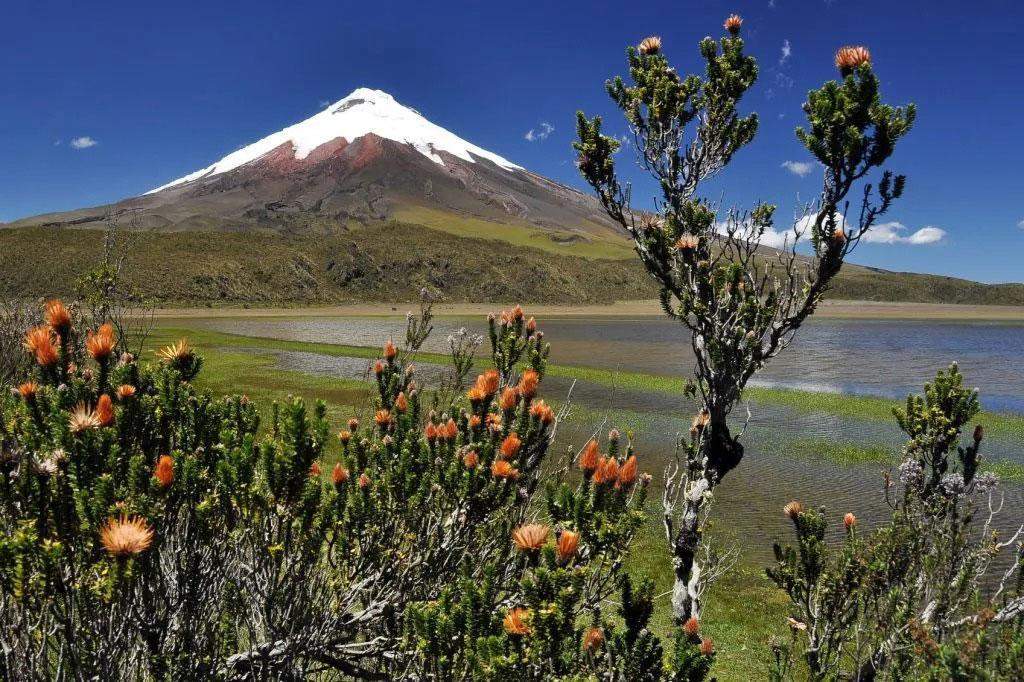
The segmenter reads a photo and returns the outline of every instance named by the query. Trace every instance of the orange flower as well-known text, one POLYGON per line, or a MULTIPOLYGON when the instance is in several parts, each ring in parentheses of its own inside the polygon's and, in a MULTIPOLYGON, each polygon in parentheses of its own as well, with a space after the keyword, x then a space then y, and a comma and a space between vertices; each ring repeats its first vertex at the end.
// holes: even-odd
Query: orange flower
POLYGON ((514 479, 518 477, 519 472, 506 460, 499 459, 494 461, 491 468, 491 473, 494 478, 503 480, 514 479))
POLYGON ((500 427, 502 423, 502 418, 500 414, 494 413, 488 413, 486 420, 487 424, 492 427, 496 429, 500 427))
POLYGON ((116 337, 113 325, 109 323, 103 323, 95 333, 91 331, 87 333, 86 346, 89 353, 95 360, 101 362, 109 358, 113 352, 116 345, 116 337))
POLYGON ((593 476, 593 480, 595 484, 613 483, 617 481, 619 470, 619 466, 617 460, 612 457, 604 457, 601 461, 593 476))
POLYGON ((93 410, 83 402, 79 402, 71 412, 69 416, 69 429, 75 434, 80 433, 86 430, 99 428, 101 424, 93 410))
POLYGON ((712 640, 707 638, 701 640, 699 649, 701 654, 705 656, 711 656, 714 652, 714 648, 712 640))
POLYGON ((537 324, 534 317, 530 317, 526 324, 526 331, 528 335, 532 335, 536 332, 537 324))
POLYGON ((39 388, 38 384, 32 381, 26 382, 19 385, 17 389, 20 396, 26 401, 32 401, 35 397, 39 388))
POLYGON ((404 392, 400 392, 396 398, 395 403, 395 407, 398 412, 405 412, 408 408, 408 401, 406 397, 404 392))
POLYGON ((348 427, 349 431, 354 432, 358 430, 359 424, 359 420, 355 418, 351 418, 348 423, 348 427))
POLYGON ((371 483, 369 476, 365 472, 360 474, 358 481, 358 486, 362 489, 367 488, 371 483))
POLYGON ((795 521, 804 510, 803 505, 798 501, 790 501, 784 508, 784 514, 790 519, 795 521))
POLYGON ((95 415, 101 427, 107 427, 113 424, 115 415, 111 398, 106 394, 102 394, 98 400, 95 410, 95 415))
POLYGON ((390 423, 392 419, 390 411, 384 409, 376 411, 375 416, 375 421, 377 425, 381 427, 385 427, 390 423))
POLYGON ((135 396, 137 390, 136 387, 128 384, 123 384, 118 387, 115 394, 119 401, 123 401, 131 398, 135 396))
POLYGON ((449 440, 453 440, 457 437, 458 433, 458 428, 456 422, 451 417, 443 428, 444 432, 443 436, 449 440))
POLYGON ((835 56, 835 64, 843 76, 850 75, 854 70, 862 65, 871 63, 871 56, 869 51, 863 46, 844 46, 838 50, 835 56))
POLYGON ((743 20, 739 15, 733 14, 726 19, 723 25, 729 32, 731 35, 735 36, 739 34, 743 20))
POLYGON ((339 440, 343 445, 348 443, 352 437, 352 433, 347 430, 341 430, 338 435, 339 440))
POLYGON ((463 462, 465 466, 469 469, 474 469, 478 466, 479 460, 478 454, 474 451, 468 451, 463 457, 463 462))
POLYGON ((468 393, 470 400, 478 402, 496 393, 498 389, 500 378, 496 369, 488 369, 477 377, 474 385, 468 393))
POLYGON ((584 448, 579 458, 579 465, 582 470, 586 472, 592 472, 596 470, 600 463, 600 456, 598 450, 598 444, 595 439, 591 439, 584 448))
POLYGON ((348 469, 342 466, 340 462, 335 464, 332 470, 332 481, 335 486, 340 485, 348 481, 350 475, 348 469))
POLYGON ((599 649, 604 644, 604 638, 603 631, 597 627, 591 627, 586 632, 584 636, 582 645, 584 650, 591 653, 599 649))
POLYGON ((649 36, 641 41, 638 48, 641 55, 654 55, 660 52, 662 44, 661 38, 657 36, 649 36))
POLYGON ((628 458, 619 469, 618 476, 617 485, 621 487, 627 487, 633 484, 636 479, 638 471, 637 459, 635 455, 628 458))
POLYGON ((428 442, 432 442, 437 439, 438 435, 438 430, 436 425, 432 422, 428 422, 425 427, 424 434, 428 442))
POLYGON ((518 402, 518 393, 516 388, 512 387, 506 387, 502 392, 499 403, 502 410, 513 410, 518 402))
POLYGON ((560 563, 566 563, 575 556, 578 548, 579 540, 579 533, 571 531, 564 531, 558 536, 557 547, 557 558, 560 563))
POLYGON ((193 352, 187 339, 183 338, 176 342, 157 351, 157 356, 166 362, 173 363, 183 361, 189 359, 193 352))
POLYGON ((374 365, 374 373, 379 376, 383 373, 384 369, 384 364, 381 360, 377 360, 374 365))
POLYGON ((549 425, 555 421, 555 414, 551 407, 546 404, 542 399, 533 405, 530 410, 531 414, 540 421, 543 425, 549 425))
POLYGON ((505 438, 500 447, 501 457, 504 459, 512 459, 518 454, 521 448, 522 444, 521 440, 515 432, 512 432, 505 438))
POLYGON ((384 346, 383 352, 386 360, 391 361, 397 356, 397 350, 395 346, 391 340, 388 340, 384 346))
POLYGON ((684 623, 683 628, 684 632, 691 637, 695 635, 699 632, 699 620, 695 617, 692 616, 684 623))
POLYGON ((475 385, 467 390, 467 397, 472 403, 477 404, 483 401, 487 396, 479 386, 475 385))
POLYGON ((69 311, 65 305, 59 300, 54 299, 49 301, 45 305, 45 320, 52 330, 60 334, 67 331, 71 325, 71 316, 69 311))
POLYGON ((477 378, 477 384, 483 389, 486 394, 491 395, 495 394, 498 390, 500 378, 498 371, 492 368, 487 370, 477 378))
POLYGON ((171 485, 174 479, 174 466, 172 457, 163 454, 159 459, 155 467, 153 476, 157 479, 161 487, 166 488, 171 485))
POLYGON ((521 608, 515 608, 507 612, 503 620, 503 627, 506 632, 511 635, 518 636, 528 635, 532 631, 528 624, 531 614, 527 609, 521 608))
POLYGON ((849 512, 844 515, 844 527, 848 530, 852 529, 857 523, 857 518, 853 513, 849 512))
POLYGON ((53 343, 51 330, 45 326, 38 326, 29 330, 26 334, 23 343, 24 348, 30 353, 35 353, 38 347, 44 343, 53 343))
POLYGON ((683 233, 675 244, 675 249, 682 251, 692 251, 696 249, 699 244, 699 237, 689 233, 683 233))
POLYGON ((469 419, 469 426, 473 429, 478 429, 482 422, 480 415, 472 415, 469 419))
POLYGON ((538 524, 534 523, 521 526, 513 531, 512 538, 518 550, 525 552, 538 551, 545 543, 550 532, 550 528, 542 524, 538 524))
POLYGON ((56 364, 58 360, 58 353, 55 341, 49 328, 41 325, 30 330, 26 335, 24 342, 24 346, 29 352, 33 354, 37 363, 43 367, 50 367, 56 364))
POLYGON ((116 557, 122 558, 131 555, 136 555, 146 550, 151 544, 153 537, 153 531, 144 519, 137 517, 128 517, 123 515, 120 519, 110 519, 100 531, 101 541, 108 553, 116 557))
POLYGON ((539 382, 539 374, 535 371, 531 369, 525 371, 522 375, 518 387, 518 392, 527 399, 531 399, 535 395, 539 382))
POLYGON ((321 467, 317 461, 313 461, 309 469, 309 478, 319 478, 322 473, 321 467))

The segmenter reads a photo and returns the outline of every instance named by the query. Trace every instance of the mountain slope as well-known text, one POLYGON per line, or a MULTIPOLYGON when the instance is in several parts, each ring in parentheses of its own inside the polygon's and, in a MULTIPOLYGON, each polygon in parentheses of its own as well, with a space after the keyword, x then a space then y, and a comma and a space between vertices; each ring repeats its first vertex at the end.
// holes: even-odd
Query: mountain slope
MULTIPOLYGON (((69 295, 76 280, 98 261, 107 216, 131 212, 138 228, 129 276, 142 295, 163 303, 230 302, 240 304, 400 300, 413 297, 422 285, 438 289, 448 300, 583 303, 653 297, 656 293, 621 230, 608 220, 595 198, 541 177, 438 126, 381 91, 362 88, 311 117, 230 154, 212 164, 139 196, 105 206, 32 217, 0 226, 0 292, 0 296, 69 295)), ((889 272, 847 264, 835 284, 834 297, 931 302, 1024 304, 1024 285, 989 286, 952 278, 889 272)))
MULTIPOLYGON (((243 233, 165 232, 147 231, 136 234, 126 270, 127 279, 146 300, 165 305, 286 305, 369 301, 391 302, 415 300, 421 287, 430 287, 452 302, 510 302, 588 304, 656 297, 655 288, 635 257, 623 260, 584 258, 492 240, 465 237, 410 224, 390 222, 376 224, 347 233, 320 235, 283 235, 270 232, 243 233)), ((74 283, 100 260, 103 249, 104 232, 90 229, 60 230, 34 227, 0 231, 0 298, 74 296, 74 283)), ((830 298, 892 301, 1024 305, 1024 285, 986 285, 953 278, 881 271, 850 264, 842 269, 830 298)))
POLYGON ((594 198, 541 177, 434 124, 382 91, 361 88, 306 120, 268 136, 208 166, 137 197, 108 206, 33 217, 11 223, 9 227, 42 226, 98 226, 106 214, 138 209, 139 226, 147 229, 241 231, 262 229, 285 233, 332 232, 356 224, 366 224, 420 211, 432 211, 545 231, 556 241, 606 241, 625 246, 625 238, 609 221, 594 198))

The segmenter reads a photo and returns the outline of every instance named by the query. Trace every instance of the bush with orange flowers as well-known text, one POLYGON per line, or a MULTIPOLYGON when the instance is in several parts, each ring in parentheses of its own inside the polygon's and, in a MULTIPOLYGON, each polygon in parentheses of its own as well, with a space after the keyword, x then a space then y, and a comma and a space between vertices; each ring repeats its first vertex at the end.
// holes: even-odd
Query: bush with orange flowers
POLYGON ((616 177, 616 155, 623 142, 601 132, 602 120, 577 114, 577 168, 596 192, 608 216, 629 234, 642 263, 659 288, 663 310, 688 330, 696 357, 695 376, 685 393, 697 402, 692 444, 685 451, 687 461, 674 470, 665 511, 672 537, 666 539, 674 564, 673 616, 678 625, 699 614, 709 579, 718 573, 699 563, 708 553, 703 533, 717 485, 744 459, 744 448, 739 435, 730 430, 729 419, 751 378, 791 343, 798 329, 814 311, 852 251, 903 193, 906 178, 882 168, 915 121, 915 106, 895 107, 884 102, 868 49, 861 47, 842 48, 835 57, 840 77, 810 91, 804 106, 808 126, 797 129, 797 137, 822 170, 821 188, 815 203, 791 225, 777 226, 775 205, 760 204, 750 209, 730 208, 719 214, 716 199, 701 195, 703 182, 724 169, 757 135, 758 114, 742 112, 740 102, 758 78, 758 62, 745 52, 744 20, 733 14, 724 21, 725 34, 718 40, 708 36, 698 43, 703 69, 687 76, 671 65, 663 41, 653 36, 626 50, 630 80, 615 77, 606 88, 639 141, 632 148, 660 191, 656 213, 631 208, 629 187, 616 177), (781 258, 765 258, 770 235, 788 235, 781 258), (808 244, 807 253, 797 250, 800 241, 808 244))
POLYGON ((551 677, 587 670, 602 676, 627 669, 638 650, 621 644, 641 636, 603 612, 603 604, 627 586, 622 560, 642 522, 648 477, 639 475, 631 445, 609 440, 604 462, 615 462, 616 476, 600 483, 568 466, 553 470, 546 456, 560 417, 539 396, 549 350, 543 334, 519 307, 489 318, 492 367, 466 382, 468 344, 453 343, 453 371, 440 391, 419 387, 411 363, 429 328, 429 305, 410 321, 405 344, 382 347, 370 420, 331 425, 324 404, 291 399, 274 405, 262 436, 255 406, 242 396, 216 400, 193 386, 203 360, 185 339, 158 350, 146 364, 125 352, 113 327, 80 330, 65 306, 50 305, 47 323, 31 334, 23 350, 35 369, 0 401, 4 457, 0 459, 0 638, 4 677, 49 680, 70 666, 85 679, 293 679, 327 668, 344 677, 412 678, 551 677), (38 350, 52 344, 57 361, 37 362, 38 350), (502 405, 507 390, 517 399, 502 405))
POLYGON ((192 655, 224 650, 225 640, 220 621, 231 579, 228 543, 243 500, 229 492, 249 490, 256 455, 243 456, 246 446, 252 451, 258 421, 254 407, 237 398, 216 400, 197 392, 170 360, 145 366, 127 351, 110 323, 80 330, 74 308, 51 300, 40 323, 27 333, 21 352, 32 364, 31 375, 18 393, 0 402, 0 566, 0 675, 6 679, 57 679, 70 674, 75 678, 120 679, 139 677, 207 677, 213 659, 189 662, 192 655))

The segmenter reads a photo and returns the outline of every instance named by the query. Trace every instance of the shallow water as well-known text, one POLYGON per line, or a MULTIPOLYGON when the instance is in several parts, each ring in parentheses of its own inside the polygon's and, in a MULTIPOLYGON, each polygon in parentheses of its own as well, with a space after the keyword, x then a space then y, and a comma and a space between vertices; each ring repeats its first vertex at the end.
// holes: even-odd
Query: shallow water
MULTIPOLYGON (((958 360, 969 384, 983 386, 982 403, 991 410, 1024 413, 1024 327, 1000 324, 962 324, 820 320, 805 327, 796 343, 777 358, 759 380, 765 385, 893 397, 919 391, 936 370, 958 360)), ((790 538, 790 527, 780 510, 791 498, 826 506, 837 538, 845 511, 854 511, 866 529, 883 521, 889 514, 882 491, 884 464, 835 464, 821 459, 787 455, 787 442, 814 440, 882 446, 897 454, 906 439, 893 421, 866 420, 823 413, 804 412, 778 406, 752 404, 744 438, 746 457, 717 490, 714 515, 716 528, 735 538, 744 558, 762 565, 771 560, 771 542, 790 538)), ((615 388, 552 377, 545 382, 544 394, 559 401, 569 393, 581 410, 561 428, 557 450, 580 445, 594 433, 615 426, 635 429, 635 443, 643 466, 659 483, 661 471, 673 455, 677 435, 689 429, 690 403, 665 394, 615 388)), ((693 358, 680 328, 669 321, 645 318, 634 320, 551 319, 543 323, 555 362, 676 376, 686 374, 693 358)), ((404 335, 404 319, 372 318, 214 319, 188 322, 193 325, 247 336, 356 345, 375 345, 390 337, 400 340, 404 335)), ((369 361, 304 352, 259 350, 276 356, 279 368, 341 378, 368 379, 369 361)), ((1004 485, 1005 510, 996 525, 1005 535, 1024 519, 1024 486, 1004 485)), ((447 335, 464 326, 481 333, 486 329, 480 320, 439 319, 424 350, 445 351, 447 335)), ((1023 444, 1006 439, 986 438, 984 456, 1024 463, 1023 444)), ((420 383, 431 386, 443 372, 439 366, 418 362, 420 383)), ((742 408, 733 417, 741 428, 747 414, 742 408)), ((651 502, 656 515, 661 495, 654 489, 651 502)))
MULTIPOLYGON (((1024 414, 1024 325, 1001 323, 968 323, 817 319, 801 329, 793 345, 774 358, 753 383, 758 385, 895 398, 921 391, 923 384, 952 362, 958 362, 968 384, 982 388, 981 401, 986 409, 1024 414)), ((552 346, 552 362, 673 376, 691 375, 693 357, 685 330, 678 324, 662 318, 611 319, 552 318, 540 322, 552 346)), ((211 319, 189 322, 205 328, 250 336, 302 341, 373 346, 388 338, 404 338, 404 318, 333 318, 211 319)), ((447 336, 461 327, 484 334, 485 322, 480 319, 439 318, 424 350, 447 351, 447 336)))

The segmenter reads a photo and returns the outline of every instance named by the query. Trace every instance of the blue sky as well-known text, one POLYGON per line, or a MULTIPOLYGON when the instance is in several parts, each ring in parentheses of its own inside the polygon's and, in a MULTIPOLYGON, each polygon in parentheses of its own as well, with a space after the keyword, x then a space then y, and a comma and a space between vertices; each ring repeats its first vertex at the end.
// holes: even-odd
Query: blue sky
MULTIPOLYGON (((1024 11, 1016 2, 781 0, 617 3, 351 2, 207 2, 14 3, 6 12, 6 35, 0 46, 0 220, 97 204, 135 195, 208 164, 235 149, 308 116, 359 86, 378 87, 464 138, 549 177, 583 188, 572 163, 573 114, 577 108, 605 115, 608 132, 626 132, 602 89, 605 78, 624 72, 624 46, 652 33, 663 36, 666 51, 682 72, 698 67, 695 43, 706 34, 719 35, 723 18, 734 10, 742 15, 748 48, 762 63, 762 77, 743 105, 762 114, 761 134, 708 190, 728 204, 749 205, 757 199, 779 203, 781 215, 790 215, 800 199, 812 198, 819 183, 818 173, 796 174, 808 157, 793 135, 807 90, 835 74, 831 55, 841 44, 862 43, 870 47, 889 102, 919 104, 919 122, 890 163, 909 176, 907 195, 887 218, 894 243, 863 245, 853 260, 890 269, 941 273, 991 281, 1024 281, 1024 205, 1020 164, 1024 141, 1018 121, 1024 98, 1024 43, 1018 39, 1024 11), (905 239, 924 227, 940 228, 946 235, 935 244, 909 244, 905 239)), ((652 186, 639 182, 635 194, 638 204, 648 200, 652 186)), ((624 152, 620 165, 631 176, 635 166, 624 152)))

